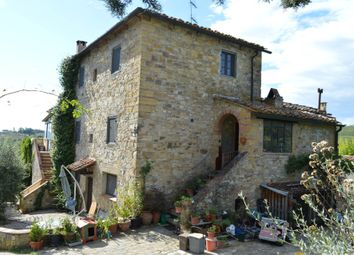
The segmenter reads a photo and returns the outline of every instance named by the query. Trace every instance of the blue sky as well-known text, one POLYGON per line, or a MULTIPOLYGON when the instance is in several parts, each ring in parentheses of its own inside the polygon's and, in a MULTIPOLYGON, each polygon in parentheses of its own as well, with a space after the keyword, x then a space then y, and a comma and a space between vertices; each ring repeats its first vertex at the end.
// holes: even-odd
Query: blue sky
MULTIPOLYGON (((263 97, 271 87, 277 87, 285 100, 315 106, 317 101, 317 87, 323 87, 325 91, 323 98, 328 102, 328 110, 344 122, 354 124, 354 74, 353 70, 354 34, 354 22, 350 10, 354 9, 353 0, 315 0, 311 6, 296 12, 282 10, 276 1, 271 4, 260 3, 256 0, 228 0, 223 8, 213 6, 209 0, 194 0, 198 6, 194 11, 198 23, 263 45, 272 50, 273 54, 263 56, 263 97)), ((25 88, 30 89, 37 88, 60 93, 57 68, 64 57, 75 53, 75 40, 84 40, 90 43, 116 23, 118 19, 112 16, 100 0, 15 0, 0 0, 0 29, 1 33, 0 62, 0 96, 4 90, 9 91, 25 88)), ((24 127, 42 128, 41 120, 45 115, 46 110, 55 104, 56 97, 35 93, 23 93, 0 99, 0 130, 24 127)), ((163 10, 168 15, 188 20, 190 15, 188 0, 162 0, 163 10)), ((135 5, 131 6, 128 11, 133 10, 140 2, 135 0, 135 5)))

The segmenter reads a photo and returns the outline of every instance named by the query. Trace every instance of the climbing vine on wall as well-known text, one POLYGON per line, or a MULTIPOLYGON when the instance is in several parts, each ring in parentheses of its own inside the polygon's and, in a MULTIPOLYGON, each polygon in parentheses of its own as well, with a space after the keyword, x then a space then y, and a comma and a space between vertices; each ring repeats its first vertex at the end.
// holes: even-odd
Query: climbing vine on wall
POLYGON ((63 89, 62 93, 59 97, 57 104, 53 110, 53 118, 52 123, 54 138, 54 144, 52 152, 52 158, 54 165, 54 173, 52 181, 52 190, 56 197, 56 205, 61 208, 64 207, 64 197, 61 189, 59 175, 61 165, 67 165, 71 163, 75 160, 75 152, 74 129, 76 115, 74 114, 75 106, 66 102, 76 102, 75 86, 78 78, 79 62, 75 56, 64 58, 59 69, 60 79, 60 83, 63 89), (65 103, 65 109, 62 108, 65 103))

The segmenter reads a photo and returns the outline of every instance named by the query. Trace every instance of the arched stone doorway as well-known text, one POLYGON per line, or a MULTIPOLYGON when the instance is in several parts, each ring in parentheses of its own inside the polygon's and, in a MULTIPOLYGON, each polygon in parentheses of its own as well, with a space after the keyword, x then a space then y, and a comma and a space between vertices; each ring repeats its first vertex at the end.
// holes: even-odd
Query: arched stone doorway
POLYGON ((239 125, 237 120, 235 116, 231 114, 227 114, 221 119, 219 124, 220 136, 219 154, 216 160, 216 170, 220 170, 228 163, 238 154, 239 140, 239 125))

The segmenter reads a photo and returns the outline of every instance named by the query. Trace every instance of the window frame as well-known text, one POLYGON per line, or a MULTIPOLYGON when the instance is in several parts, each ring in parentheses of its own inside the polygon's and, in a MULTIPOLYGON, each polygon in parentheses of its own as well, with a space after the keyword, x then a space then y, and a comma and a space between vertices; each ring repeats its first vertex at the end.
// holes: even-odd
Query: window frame
POLYGON ((220 75, 228 77, 232 77, 235 78, 236 76, 236 70, 237 56, 235 52, 233 52, 225 50, 221 50, 220 55, 220 60, 219 71, 220 75), (231 68, 230 66, 231 74, 227 74, 227 60, 226 58, 228 55, 232 57, 231 60, 233 60, 233 62, 231 62, 231 68), (223 61, 223 55, 225 55, 225 61, 223 61), (225 68, 224 66, 225 64, 225 68))
POLYGON ((74 133, 75 144, 80 144, 81 138, 81 120, 76 120, 75 123, 75 135, 74 133))
POLYGON ((106 143, 109 144, 116 144, 116 141, 118 133, 118 125, 117 116, 109 116, 107 119, 107 132, 106 143), (111 140, 112 136, 112 134, 110 134, 110 121, 111 121, 114 120, 116 124, 115 125, 115 136, 113 140, 111 140))
POLYGON ((263 152, 268 153, 292 153, 293 148, 293 123, 288 121, 281 120, 267 119, 263 119, 263 152))
POLYGON ((108 173, 105 173, 106 177, 106 181, 105 194, 113 197, 116 197, 117 179, 117 175, 112 174, 108 173), (109 190, 109 182, 110 184, 109 179, 110 177, 115 178, 115 182, 114 183, 115 187, 114 188, 113 193, 110 193, 111 190, 109 190))
POLYGON ((79 88, 80 88, 84 87, 85 81, 85 66, 81 65, 83 66, 80 66, 79 71, 79 75, 78 79, 79 77, 78 84, 79 88))
POLYGON ((111 73, 113 74, 120 70, 121 60, 121 45, 119 45, 115 46, 112 50, 111 67, 111 73), (117 67, 115 64, 115 55, 116 57, 115 52, 117 50, 119 50, 119 57, 117 67))
POLYGON ((92 78, 92 82, 93 80, 94 84, 97 80, 98 71, 96 67, 93 71, 92 76, 93 74, 92 78))

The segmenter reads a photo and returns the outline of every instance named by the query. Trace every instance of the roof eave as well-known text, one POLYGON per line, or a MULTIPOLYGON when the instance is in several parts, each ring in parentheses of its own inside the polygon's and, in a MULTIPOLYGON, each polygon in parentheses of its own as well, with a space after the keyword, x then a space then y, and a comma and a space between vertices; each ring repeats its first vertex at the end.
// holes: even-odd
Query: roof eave
POLYGON ((96 46, 96 44, 104 38, 109 34, 122 26, 130 20, 139 15, 144 14, 152 16, 158 19, 162 20, 178 25, 192 29, 211 36, 219 38, 222 40, 227 41, 244 46, 250 48, 270 54, 272 54, 272 52, 261 46, 239 39, 233 37, 228 35, 218 34, 214 31, 209 31, 205 28, 191 24, 181 20, 181 21, 178 20, 159 13, 150 11, 140 7, 138 7, 119 22, 112 27, 106 32, 95 40, 84 49, 80 52, 75 55, 75 56, 80 58, 88 53, 92 48, 96 46))

